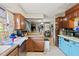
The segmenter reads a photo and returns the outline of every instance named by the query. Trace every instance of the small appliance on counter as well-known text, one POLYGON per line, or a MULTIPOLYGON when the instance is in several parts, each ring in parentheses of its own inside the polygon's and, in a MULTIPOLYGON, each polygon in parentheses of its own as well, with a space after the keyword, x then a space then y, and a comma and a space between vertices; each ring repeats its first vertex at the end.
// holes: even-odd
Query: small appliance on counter
POLYGON ((66 35, 75 37, 79 37, 79 26, 75 27, 71 29, 67 28, 63 30, 63 35, 66 35))
POLYGON ((16 35, 19 37, 24 37, 24 33, 20 30, 16 30, 16 35))
POLYGON ((64 35, 73 36, 73 31, 74 33, 73 29, 65 28, 64 27, 63 34, 64 35))
POLYGON ((16 36, 13 32, 10 36, 10 37, 12 40, 13 43, 15 41, 13 40, 17 37, 16 36))
POLYGON ((51 35, 51 33, 48 29, 46 32, 45 30, 44 36, 46 37, 50 37, 51 35))
POLYGON ((79 37, 79 26, 77 27, 76 27, 72 30, 74 30, 73 36, 78 37, 79 37))

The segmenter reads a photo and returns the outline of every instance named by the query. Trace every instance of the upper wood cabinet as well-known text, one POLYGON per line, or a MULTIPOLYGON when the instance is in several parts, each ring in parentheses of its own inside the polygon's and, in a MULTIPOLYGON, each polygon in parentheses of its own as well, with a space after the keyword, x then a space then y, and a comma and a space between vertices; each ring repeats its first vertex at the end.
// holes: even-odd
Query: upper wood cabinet
POLYGON ((73 29, 74 28, 74 24, 75 20, 73 18, 69 20, 68 21, 68 28, 73 29))
POLYGON ((25 28, 25 17, 22 15, 18 13, 16 13, 15 12, 14 17, 15 29, 19 29, 24 30, 25 28))
POLYGON ((63 17, 57 17, 56 20, 56 29, 61 29, 63 26, 63 17))
POLYGON ((58 42, 59 44, 58 38, 59 32, 60 34, 60 29, 64 28, 63 27, 63 17, 57 17, 55 23, 55 28, 56 26, 55 30, 56 36, 55 34, 56 38, 56 43, 55 41, 57 47, 58 45, 59 47, 58 42))
POLYGON ((63 18, 64 28, 70 28, 70 29, 74 28, 74 25, 75 19, 73 19, 79 17, 79 4, 76 4, 76 5, 72 7, 65 12, 65 18, 68 20, 64 20, 63 18))
POLYGON ((77 4, 66 11, 65 14, 66 15, 68 19, 76 17, 79 17, 79 3, 77 4))
POLYGON ((63 19, 63 23, 62 21, 63 25, 63 28, 68 28, 68 20, 65 16, 63 19))

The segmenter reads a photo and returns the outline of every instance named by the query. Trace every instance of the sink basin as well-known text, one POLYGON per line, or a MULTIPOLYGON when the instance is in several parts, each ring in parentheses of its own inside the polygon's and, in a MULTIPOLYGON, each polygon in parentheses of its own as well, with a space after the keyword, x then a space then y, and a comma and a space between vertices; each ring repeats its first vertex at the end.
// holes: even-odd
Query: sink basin
POLYGON ((7 50, 12 46, 8 45, 0 45, 0 54, 1 54, 7 50))

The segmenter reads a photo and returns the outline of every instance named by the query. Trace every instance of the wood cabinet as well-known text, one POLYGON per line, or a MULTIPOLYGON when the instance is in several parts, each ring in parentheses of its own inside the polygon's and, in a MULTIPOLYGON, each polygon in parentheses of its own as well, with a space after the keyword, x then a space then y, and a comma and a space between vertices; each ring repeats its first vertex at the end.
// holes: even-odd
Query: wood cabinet
POLYGON ((62 24, 63 20, 63 17, 57 17, 56 20, 56 29, 61 29, 63 26, 63 22, 62 24))
POLYGON ((34 52, 38 51, 36 52, 40 52, 44 51, 44 39, 39 37, 30 37, 26 42, 26 51, 34 52))
POLYGON ((15 13, 14 16, 14 21, 15 29, 21 29, 21 30, 25 29, 25 17, 22 15, 18 13, 15 13))
POLYGON ((60 29, 64 28, 63 27, 63 17, 57 17, 55 22, 55 26, 56 26, 55 30, 56 36, 55 34, 56 38, 56 43, 55 41, 56 45, 57 47, 59 42, 58 41, 58 36, 60 32, 60 29))
POLYGON ((68 28, 68 20, 65 16, 63 19, 63 28, 68 28))
POLYGON ((26 39, 21 45, 19 48, 19 52, 21 53, 22 52, 26 52, 26 39))
POLYGON ((29 51, 33 52, 34 50, 33 46, 34 48, 34 43, 32 39, 29 38, 26 42, 26 51, 27 51, 31 52, 29 51))
POLYGON ((39 39, 33 39, 34 43, 34 51, 38 52, 39 51, 44 51, 44 42, 42 38, 37 38, 39 39))
POLYGON ((79 3, 75 5, 66 11, 65 14, 68 18, 68 19, 76 17, 79 17, 79 3))
POLYGON ((65 12, 65 18, 68 20, 64 20, 63 18, 63 21, 64 25, 63 23, 64 27, 62 28, 66 28, 73 29, 74 27, 74 22, 76 21, 73 19, 79 17, 79 4, 76 4, 76 5, 72 7, 65 12))
POLYGON ((8 56, 19 56, 19 48, 17 47, 9 53, 8 56))
POLYGON ((73 29, 74 27, 74 21, 75 20, 71 19, 69 20, 68 21, 68 28, 73 29))

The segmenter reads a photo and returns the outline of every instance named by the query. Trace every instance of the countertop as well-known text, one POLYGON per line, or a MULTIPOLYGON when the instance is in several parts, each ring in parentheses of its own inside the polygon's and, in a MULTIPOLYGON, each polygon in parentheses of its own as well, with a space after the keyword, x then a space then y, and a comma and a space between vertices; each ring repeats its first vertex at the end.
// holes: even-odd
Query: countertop
POLYGON ((0 45, 0 56, 7 56, 11 51, 15 49, 18 45, 12 45, 14 46, 8 45, 0 45))
POLYGON ((41 35, 41 33, 39 32, 28 32, 27 35, 41 35))
POLYGON ((27 33, 26 37, 43 37, 45 36, 41 33, 37 32, 30 32, 28 33, 27 33))
POLYGON ((63 35, 58 35, 59 37, 63 37, 70 40, 77 42, 79 42, 79 38, 69 36, 63 35))
MULTIPOLYGON (((24 41, 28 39, 28 37, 16 37, 18 38, 14 39, 14 43, 13 44, 21 46, 21 45, 24 41)), ((10 39, 3 42, 5 43, 2 44, 6 45, 10 45, 11 42, 10 39)))
POLYGON ((44 35, 27 35, 27 37, 44 37, 44 35))
POLYGON ((21 45, 24 41, 28 39, 28 37, 19 37, 14 40, 14 44, 16 44, 20 46, 21 46, 21 45))
POLYGON ((28 39, 28 37, 18 37, 14 40, 14 44, 12 45, 11 45, 9 40, 5 41, 4 44, 0 45, 0 55, 5 56, 10 52, 17 46, 21 46, 21 45, 24 41, 28 39))

